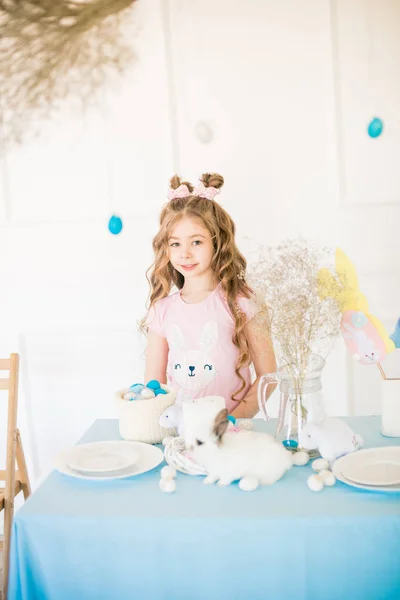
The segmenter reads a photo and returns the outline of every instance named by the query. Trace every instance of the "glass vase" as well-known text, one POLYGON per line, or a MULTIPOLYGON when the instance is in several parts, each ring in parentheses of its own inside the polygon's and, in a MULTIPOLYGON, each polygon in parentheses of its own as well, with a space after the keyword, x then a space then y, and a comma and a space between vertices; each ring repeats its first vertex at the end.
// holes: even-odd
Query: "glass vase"
MULTIPOLYGON (((311 422, 322 422, 326 417, 326 413, 323 398, 321 377, 325 362, 321 356, 312 353, 308 359, 306 368, 302 377, 295 377, 296 370, 287 365, 282 366, 276 373, 263 375, 260 379, 258 387, 258 400, 261 413, 264 418, 268 420, 267 406, 268 388, 270 384, 277 384, 280 392, 279 410, 275 435, 277 440, 281 441, 287 448, 293 451, 299 450, 299 436, 305 424, 311 422)), ((307 451, 312 456, 318 456, 317 451, 307 451)))

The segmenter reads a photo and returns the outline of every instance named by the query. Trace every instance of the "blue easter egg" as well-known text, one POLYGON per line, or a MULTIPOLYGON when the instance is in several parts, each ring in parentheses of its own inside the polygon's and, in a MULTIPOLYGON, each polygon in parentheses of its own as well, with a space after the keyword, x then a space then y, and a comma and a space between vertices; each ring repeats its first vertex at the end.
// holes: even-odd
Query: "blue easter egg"
POLYGON ((285 440, 281 443, 287 448, 297 448, 298 446, 298 442, 294 441, 296 440, 285 440))
POLYGON ((168 392, 161 388, 154 390, 156 396, 161 395, 166 395, 167 393, 168 392))
POLYGON ((233 425, 235 425, 236 421, 235 417, 231 415, 228 415, 228 421, 232 422, 233 425))
POLYGON ((122 230, 123 228, 123 224, 121 218, 115 215, 113 215, 110 219, 108 224, 108 228, 110 232, 114 235, 118 235, 122 230))
POLYGON ((380 118, 374 117, 370 122, 368 126, 368 134, 371 138, 375 138, 379 137, 382 133, 384 125, 382 120, 380 118))
POLYGON ((146 384, 146 388, 147 387, 153 390, 156 390, 160 388, 160 383, 156 380, 151 380, 146 384))
POLYGON ((142 384, 137 383, 130 386, 130 390, 137 393, 138 394, 142 393, 140 392, 146 387, 142 384))

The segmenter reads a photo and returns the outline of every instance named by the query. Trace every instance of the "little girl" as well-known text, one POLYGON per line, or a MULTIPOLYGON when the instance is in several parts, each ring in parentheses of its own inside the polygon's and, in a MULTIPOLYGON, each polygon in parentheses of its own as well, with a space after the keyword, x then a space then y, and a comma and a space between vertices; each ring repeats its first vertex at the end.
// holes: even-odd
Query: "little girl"
POLYGON ((257 312, 251 290, 245 280, 246 261, 235 244, 235 224, 227 213, 214 199, 224 184, 223 176, 216 174, 204 174, 196 188, 174 176, 170 183, 169 201, 160 214, 160 230, 152 241, 155 259, 150 271, 150 307, 145 323, 148 334, 145 381, 155 379, 168 384, 177 390, 177 400, 213 395, 224 396, 228 410, 236 417, 251 418, 258 412, 257 391, 258 379, 262 374, 275 372, 276 366, 274 354, 267 332, 260 334, 260 327, 256 327, 254 318, 257 312), (252 362, 257 378, 251 386, 250 366, 252 362), (173 284, 179 290, 170 295, 173 284))

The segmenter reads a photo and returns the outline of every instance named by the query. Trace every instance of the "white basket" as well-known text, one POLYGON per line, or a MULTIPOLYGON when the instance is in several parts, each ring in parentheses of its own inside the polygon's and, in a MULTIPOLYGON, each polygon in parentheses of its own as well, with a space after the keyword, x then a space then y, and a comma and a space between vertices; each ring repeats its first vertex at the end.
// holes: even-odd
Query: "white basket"
POLYGON ((164 451, 164 457, 167 463, 175 467, 179 471, 185 474, 196 475, 207 475, 207 471, 201 466, 185 455, 185 447, 184 438, 180 437, 176 437, 171 439, 166 443, 164 451))
POLYGON ((176 429, 164 429, 159 424, 159 419, 164 410, 165 410, 175 402, 175 392, 163 385, 161 387, 167 391, 167 394, 161 394, 150 399, 126 401, 122 397, 131 390, 123 389, 118 391, 115 398, 119 419, 119 433, 123 439, 131 441, 138 441, 153 444, 161 443, 166 436, 172 436, 177 435, 176 429))

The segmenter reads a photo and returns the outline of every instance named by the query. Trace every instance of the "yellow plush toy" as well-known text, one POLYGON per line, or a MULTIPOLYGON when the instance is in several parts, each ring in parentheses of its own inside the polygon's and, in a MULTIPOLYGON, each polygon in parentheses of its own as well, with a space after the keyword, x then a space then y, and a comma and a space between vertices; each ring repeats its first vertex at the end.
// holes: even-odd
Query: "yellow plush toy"
POLYGON ((369 365, 381 362, 387 354, 395 350, 395 344, 389 337, 382 323, 374 316, 368 313, 368 303, 365 296, 359 289, 358 280, 354 266, 342 250, 337 248, 335 258, 335 268, 337 275, 336 280, 328 269, 321 269, 318 274, 319 296, 323 299, 331 297, 337 302, 342 315, 341 330, 347 346, 352 355, 363 364, 369 365))

